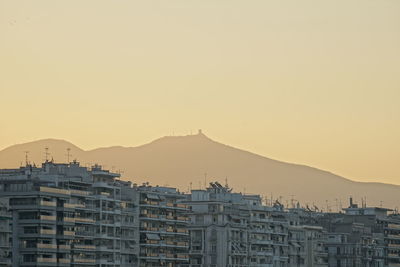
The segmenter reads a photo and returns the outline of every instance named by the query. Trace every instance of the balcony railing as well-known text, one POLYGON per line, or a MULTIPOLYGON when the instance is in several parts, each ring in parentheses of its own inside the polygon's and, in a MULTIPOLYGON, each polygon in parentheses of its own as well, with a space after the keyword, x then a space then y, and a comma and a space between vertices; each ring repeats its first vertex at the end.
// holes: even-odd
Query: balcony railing
POLYGON ((68 222, 75 222, 75 218, 71 217, 65 217, 64 216, 63 221, 68 222))
POLYGON ((39 233, 45 235, 54 235, 56 234, 56 230, 50 229, 40 229, 39 233))
POLYGON ((57 258, 48 258, 38 257, 37 259, 37 263, 57 263, 57 258))
POLYGON ((74 245, 74 248, 77 249, 82 249, 95 250, 96 248, 96 246, 92 245, 74 245))
POLYGON ((59 263, 62 263, 67 264, 71 262, 71 260, 67 258, 60 258, 58 259, 59 263))
POLYGON ((57 245, 55 244, 50 244, 38 243, 37 246, 37 248, 46 249, 57 249, 57 245))
POLYGON ((40 192, 54 193, 59 194, 69 195, 70 193, 70 191, 68 190, 55 188, 49 187, 40 187, 40 192))
POLYGON ((76 217, 75 220, 77 222, 81 222, 94 223, 95 221, 93 219, 89 218, 76 217))
POLYGON ((54 202, 42 200, 41 199, 40 204, 41 206, 45 206, 54 207, 56 206, 56 202, 54 202))
POLYGON ((69 245, 58 245, 58 248, 64 250, 70 250, 71 248, 71 246, 69 245))
POLYGON ((64 203, 64 208, 69 208, 73 209, 79 204, 65 203, 64 203))
POLYGON ((70 192, 71 194, 84 196, 88 196, 89 194, 89 192, 88 191, 76 190, 71 189, 70 192))
POLYGON ((400 225, 398 224, 388 224, 388 227, 386 228, 393 229, 400 230, 400 225))
POLYGON ((71 231, 65 231, 64 230, 63 235, 68 236, 75 236, 75 232, 71 231))
POLYGON ((40 215, 39 218, 41 220, 56 221, 56 216, 44 215, 40 215))
POLYGON ((91 259, 85 258, 75 257, 73 260, 73 262, 78 263, 94 263, 96 262, 95 259, 91 259))

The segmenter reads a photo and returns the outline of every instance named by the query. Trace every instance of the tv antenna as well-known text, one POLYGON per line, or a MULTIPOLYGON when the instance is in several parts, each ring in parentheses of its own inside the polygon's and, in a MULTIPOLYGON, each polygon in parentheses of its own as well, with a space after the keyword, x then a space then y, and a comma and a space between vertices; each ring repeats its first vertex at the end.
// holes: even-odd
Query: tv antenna
POLYGON ((49 151, 49 147, 45 147, 45 161, 48 162, 48 156, 50 155, 48 151, 49 151))
POLYGON ((70 163, 70 157, 73 155, 70 154, 71 148, 67 148, 67 155, 66 153, 67 159, 67 163, 70 163))
POLYGON ((25 159, 26 167, 29 163, 28 158, 29 151, 24 151, 25 155, 25 159))

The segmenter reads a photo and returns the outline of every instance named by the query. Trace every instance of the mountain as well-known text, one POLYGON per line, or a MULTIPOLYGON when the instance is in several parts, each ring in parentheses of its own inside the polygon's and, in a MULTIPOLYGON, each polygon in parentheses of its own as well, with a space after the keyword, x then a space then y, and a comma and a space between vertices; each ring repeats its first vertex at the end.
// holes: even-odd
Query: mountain
POLYGON ((271 159, 216 142, 200 132, 196 135, 163 137, 152 142, 138 147, 115 147, 101 148, 85 151, 70 143, 62 140, 48 139, 12 146, 0 151, 0 168, 7 168, 20 166, 25 160, 24 151, 29 151, 29 160, 37 164, 45 160, 45 147, 49 148, 49 152, 56 162, 65 162, 67 158, 67 147, 72 155, 71 160, 76 158, 83 165, 98 163, 109 169, 122 170, 125 178, 139 184, 147 181, 154 185, 165 185, 177 187, 184 191, 188 190, 190 186, 194 189, 204 187, 204 183, 217 180, 224 184, 227 177, 229 185, 236 191, 260 194, 269 198, 277 199, 281 197, 284 204, 294 199, 310 206, 314 203, 325 210, 328 206, 333 210, 337 209, 342 202, 343 207, 347 207, 347 199, 351 196, 360 202, 361 198, 366 198, 368 205, 383 206, 395 209, 400 203, 400 186, 380 183, 371 183, 355 182, 326 171, 302 165, 287 163, 271 159))

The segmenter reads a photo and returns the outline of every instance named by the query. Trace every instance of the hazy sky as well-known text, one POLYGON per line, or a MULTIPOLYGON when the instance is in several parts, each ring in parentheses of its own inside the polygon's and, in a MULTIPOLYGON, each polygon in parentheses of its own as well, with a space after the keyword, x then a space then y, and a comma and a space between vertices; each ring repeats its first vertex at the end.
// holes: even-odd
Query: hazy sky
POLYGON ((136 146, 164 135, 187 134, 200 128, 215 140, 277 159, 315 166, 356 180, 400 183, 400 0, 314 0, 239 1, 233 0, 184 0, 102 1, 98 0, 32 1, 0 0, 0 149, 14 144, 48 137, 66 139, 85 149, 113 145, 136 146))

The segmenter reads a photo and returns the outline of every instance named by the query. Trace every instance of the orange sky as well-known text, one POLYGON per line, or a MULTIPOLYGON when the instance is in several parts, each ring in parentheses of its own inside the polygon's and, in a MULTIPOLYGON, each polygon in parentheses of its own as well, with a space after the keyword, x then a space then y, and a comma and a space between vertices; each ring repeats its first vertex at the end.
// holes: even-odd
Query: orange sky
POLYGON ((113 145, 136 146, 163 135, 191 133, 201 128, 213 139, 276 159, 305 164, 328 170, 355 180, 400 183, 400 4, 398 0, 277 1, 194 0, 110 1, 94 0, 76 1, 30 1, 0 0, 0 149, 14 144, 48 137, 66 139, 85 149, 113 145))

